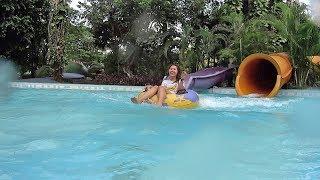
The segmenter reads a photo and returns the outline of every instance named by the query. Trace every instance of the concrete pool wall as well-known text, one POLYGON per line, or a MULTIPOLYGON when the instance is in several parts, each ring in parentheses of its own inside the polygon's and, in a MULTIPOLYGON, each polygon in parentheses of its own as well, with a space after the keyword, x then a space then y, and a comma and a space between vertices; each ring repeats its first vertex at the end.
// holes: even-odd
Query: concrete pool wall
MULTIPOLYGON (((35 89, 66 89, 70 90, 103 91, 119 91, 138 92, 142 90, 144 86, 129 86, 107 85, 102 85, 80 84, 69 84, 47 83, 37 83, 17 82, 13 82, 9 85, 14 88, 20 88, 24 89, 28 88, 35 89)), ((318 89, 313 88, 311 89, 284 89, 280 91, 279 95, 282 96, 288 96, 309 97, 320 97, 320 91, 319 87, 318 89)), ((231 95, 236 95, 236 92, 234 88, 214 88, 204 91, 204 93, 224 94, 231 95)))

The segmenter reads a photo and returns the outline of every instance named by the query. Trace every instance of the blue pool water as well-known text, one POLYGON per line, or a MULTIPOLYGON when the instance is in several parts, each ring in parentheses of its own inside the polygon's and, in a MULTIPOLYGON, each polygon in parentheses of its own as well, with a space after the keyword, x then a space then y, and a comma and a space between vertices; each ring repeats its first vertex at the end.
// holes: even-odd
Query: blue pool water
POLYGON ((320 179, 320 135, 318 134, 319 122, 318 114, 320 105, 320 98, 286 97, 279 97, 271 99, 247 98, 241 98, 231 95, 202 94, 199 108, 191 110, 181 110, 165 108, 159 108, 149 105, 136 105, 130 103, 129 99, 135 92, 115 92, 64 90, 15 89, 10 98, 0 102, 0 179, 153 179, 160 180, 171 179, 175 180, 202 179, 320 179))

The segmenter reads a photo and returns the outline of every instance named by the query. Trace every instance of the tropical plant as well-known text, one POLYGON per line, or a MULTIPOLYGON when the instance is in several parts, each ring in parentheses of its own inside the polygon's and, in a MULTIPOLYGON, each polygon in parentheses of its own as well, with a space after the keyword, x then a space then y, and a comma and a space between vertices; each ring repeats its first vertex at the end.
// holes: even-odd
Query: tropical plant
POLYGON ((174 3, 177 1, 145 0, 131 0, 127 1, 121 0, 112 2, 106 1, 97 1, 91 0, 89 5, 83 5, 86 9, 85 15, 92 26, 93 33, 95 40, 95 44, 102 49, 107 49, 111 51, 112 61, 115 62, 117 69, 117 73, 124 73, 131 77, 135 73, 147 72, 153 67, 162 71, 166 65, 170 62, 168 56, 174 47, 174 39, 177 33, 174 27, 176 22, 177 14, 175 9, 176 5, 174 3))
POLYGON ((19 66, 21 75, 29 70, 34 78, 35 72, 38 68, 46 63, 46 56, 48 48, 48 33, 47 29, 50 9, 50 5, 48 0, 26 0, 22 1, 14 0, 9 1, 2 1, 0 8, 0 55, 9 58, 19 66))
POLYGON ((277 34, 286 40, 283 46, 284 51, 291 55, 292 63, 294 70, 294 80, 293 84, 297 87, 304 87, 308 85, 308 80, 312 67, 308 57, 320 53, 320 33, 319 29, 314 22, 312 22, 306 13, 305 7, 295 3, 291 3, 289 6, 283 3, 280 3, 275 6, 280 9, 281 9, 281 13, 279 17, 273 16, 269 16, 269 22, 275 29, 277 34))
POLYGON ((102 82, 116 81, 115 74, 127 80, 120 81, 131 83, 130 78, 136 79, 136 75, 145 75, 157 77, 162 76, 170 63, 178 63, 191 72, 204 68, 214 66, 227 66, 231 64, 239 65, 244 58, 253 53, 261 53, 286 52, 291 55, 293 65, 295 70, 293 85, 300 87, 313 84, 320 79, 306 57, 320 53, 319 28, 311 21, 311 17, 306 12, 306 7, 293 1, 271 0, 227 0, 223 1, 215 0, 89 0, 80 4, 83 11, 71 11, 68 5, 69 0, 28 0, 21 2, 15 0, 2 3, 0 10, 0 56, 11 58, 19 65, 22 72, 31 71, 33 75, 35 70, 43 65, 50 65, 54 70, 54 79, 61 81, 62 65, 80 61, 85 65, 95 74, 106 73, 102 82))
POLYGON ((225 49, 221 50, 219 58, 225 59, 223 58, 229 57, 231 61, 233 61, 235 65, 239 65, 244 58, 249 55, 255 53, 259 53, 282 52, 282 47, 280 42, 285 41, 273 31, 271 31, 269 27, 265 21, 264 17, 257 18, 245 20, 243 15, 238 13, 230 13, 222 18, 224 23, 228 26, 231 31, 229 34, 227 42, 228 43, 225 49))
POLYGON ((51 10, 49 21, 48 29, 49 37, 49 52, 47 56, 48 59, 53 69, 53 77, 55 81, 61 82, 63 81, 62 77, 63 67, 64 47, 65 45, 64 41, 65 35, 65 29, 66 27, 69 8, 68 3, 67 5, 67 0, 50 0, 51 10))
POLYGON ((181 16, 182 28, 180 52, 180 58, 184 65, 185 66, 189 66, 190 71, 196 71, 201 68, 212 66, 216 66, 219 64, 218 53, 221 50, 226 47, 227 41, 226 43, 228 33, 229 33, 224 24, 220 24, 223 11, 222 4, 217 1, 197 0, 199 1, 184 1, 183 7, 181 10, 182 14, 181 16))
POLYGON ((93 34, 91 33, 90 28, 85 26, 81 24, 76 25, 72 24, 69 24, 66 31, 65 43, 65 47, 64 58, 67 64, 74 61, 79 61, 83 63, 88 67, 89 67, 97 63, 104 63, 106 60, 107 54, 106 54, 97 48, 95 47, 93 34))

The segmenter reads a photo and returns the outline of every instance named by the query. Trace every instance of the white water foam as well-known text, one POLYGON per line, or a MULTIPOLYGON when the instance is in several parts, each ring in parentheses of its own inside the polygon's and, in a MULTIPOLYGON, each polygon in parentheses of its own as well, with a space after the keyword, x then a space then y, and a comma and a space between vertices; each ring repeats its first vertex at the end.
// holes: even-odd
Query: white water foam
POLYGON ((11 94, 12 88, 9 87, 9 83, 15 80, 16 78, 16 69, 14 65, 10 62, 0 58, 0 101, 6 99, 11 94))
POLYGON ((25 150, 28 151, 38 151, 49 150, 56 149, 58 147, 58 143, 52 140, 36 140, 31 142, 30 142, 25 145, 25 150))
POLYGON ((116 99, 111 97, 107 94, 96 93, 92 93, 92 95, 98 99, 98 102, 102 102, 106 100, 117 101, 119 100, 116 99))
POLYGON ((202 109, 226 110, 229 111, 250 111, 255 110, 264 112, 267 111, 284 108, 285 109, 291 104, 301 100, 302 99, 287 99, 283 100, 277 99, 263 98, 259 98, 237 97, 217 97, 207 96, 203 96, 201 97, 200 98, 200 105, 202 109))
POLYGON ((121 128, 117 128, 119 129, 109 129, 104 132, 106 134, 115 134, 123 131, 125 129, 121 128))
POLYGON ((243 97, 253 98, 257 98, 265 96, 263 95, 265 94, 261 94, 253 93, 254 94, 250 94, 243 97))

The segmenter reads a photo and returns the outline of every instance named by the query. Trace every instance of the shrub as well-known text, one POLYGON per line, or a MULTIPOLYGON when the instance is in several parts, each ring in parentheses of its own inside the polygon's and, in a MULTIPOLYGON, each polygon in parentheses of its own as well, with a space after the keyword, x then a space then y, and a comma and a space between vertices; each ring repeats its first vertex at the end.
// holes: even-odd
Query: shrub
POLYGON ((43 66, 37 70, 36 71, 36 78, 39 78, 48 77, 52 76, 53 70, 50 66, 44 65, 46 66, 43 66))
POLYGON ((84 75, 87 75, 88 71, 86 67, 81 63, 75 62, 70 62, 65 68, 65 72, 70 73, 76 73, 84 75))
POLYGON ((88 74, 91 76, 95 76, 93 75, 99 74, 103 72, 104 72, 104 65, 100 64, 96 64, 92 65, 88 70, 88 74))

